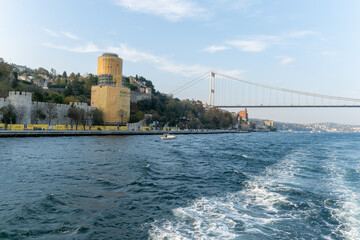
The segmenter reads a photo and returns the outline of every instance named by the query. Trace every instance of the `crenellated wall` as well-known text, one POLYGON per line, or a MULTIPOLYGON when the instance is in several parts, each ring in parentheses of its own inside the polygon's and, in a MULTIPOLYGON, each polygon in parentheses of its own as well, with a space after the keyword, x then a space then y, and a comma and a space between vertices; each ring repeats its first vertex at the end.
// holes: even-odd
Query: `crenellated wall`
POLYGON ((0 98, 0 108, 8 104, 9 103, 8 99, 0 98))
POLYGON ((17 115, 17 123, 24 124, 28 124, 35 123, 35 120, 39 124, 49 124, 49 120, 48 116, 51 114, 56 117, 50 120, 50 125, 59 124, 67 125, 71 123, 70 119, 67 116, 69 108, 73 105, 80 108, 84 109, 85 111, 89 111, 96 108, 90 107, 85 103, 69 103, 71 105, 40 102, 32 102, 32 93, 23 92, 11 91, 8 98, 0 98, 0 108, 9 104, 13 104, 16 109, 17 115), (46 115, 46 119, 43 120, 37 119, 37 121, 34 113, 36 109, 39 109, 46 115))
POLYGON ((151 100, 151 93, 147 93, 131 91, 130 96, 130 101, 133 102, 138 102, 144 100, 151 100))
POLYGON ((15 108, 16 109, 17 121, 19 123, 30 124, 31 122, 32 99, 32 94, 27 92, 11 91, 9 92, 9 96, 7 99, 15 108))

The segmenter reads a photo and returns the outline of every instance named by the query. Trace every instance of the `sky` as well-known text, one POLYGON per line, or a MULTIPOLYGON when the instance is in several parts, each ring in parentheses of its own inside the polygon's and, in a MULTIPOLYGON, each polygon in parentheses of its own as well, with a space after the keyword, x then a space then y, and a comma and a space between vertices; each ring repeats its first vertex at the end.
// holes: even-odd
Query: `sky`
MULTIPOLYGON (((53 67, 59 74, 64 71, 85 74, 90 73, 97 74, 97 57, 104 52, 115 52, 124 60, 123 75, 139 75, 151 80, 159 92, 169 93, 188 82, 211 70, 254 82, 277 87, 322 94, 355 98, 360 98, 360 13, 360 1, 346 0, 271 0, 116 0, 0 0, 0 57, 6 61, 34 68, 43 67, 49 70, 53 67)), ((287 122, 307 123, 320 122, 332 122, 352 124, 360 124, 360 109, 337 109, 248 109, 249 116, 287 122)), ((209 77, 190 88, 174 96, 182 99, 191 99, 208 101, 209 77)))

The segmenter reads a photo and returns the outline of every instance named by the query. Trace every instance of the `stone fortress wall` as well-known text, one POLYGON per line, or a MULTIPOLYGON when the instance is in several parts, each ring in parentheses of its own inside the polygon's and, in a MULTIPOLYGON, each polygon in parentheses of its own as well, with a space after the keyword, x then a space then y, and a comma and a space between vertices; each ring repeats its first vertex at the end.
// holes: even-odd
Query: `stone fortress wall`
POLYGON ((130 96, 130 101, 133 102, 138 102, 144 100, 151 100, 151 93, 137 92, 131 91, 130 96))
MULTIPOLYGON (((27 92, 9 91, 9 97, 5 99, 0 97, 0 108, 9 104, 11 104, 15 107, 17 114, 17 124, 30 124, 35 123, 32 114, 37 109, 41 109, 43 113, 47 116, 49 111, 55 112, 57 117, 51 120, 51 125, 59 124, 60 125, 67 125, 71 123, 71 119, 67 117, 68 111, 72 104, 76 107, 89 111, 95 109, 95 108, 87 106, 87 103, 69 103, 71 105, 40 102, 32 102, 32 94, 27 92)), ((38 120, 38 124, 48 124, 49 122, 47 117, 43 120, 38 120)))

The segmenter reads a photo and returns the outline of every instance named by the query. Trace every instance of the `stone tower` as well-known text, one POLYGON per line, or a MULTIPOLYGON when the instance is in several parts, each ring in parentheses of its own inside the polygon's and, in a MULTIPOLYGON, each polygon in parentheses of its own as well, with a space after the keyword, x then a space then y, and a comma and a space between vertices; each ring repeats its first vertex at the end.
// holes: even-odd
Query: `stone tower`
POLYGON ((100 109, 104 114, 104 120, 106 124, 113 124, 128 123, 130 116, 130 88, 123 87, 122 80, 122 66, 123 60, 119 58, 117 54, 109 53, 105 53, 98 58, 98 85, 92 87, 91 92, 91 106, 100 109))

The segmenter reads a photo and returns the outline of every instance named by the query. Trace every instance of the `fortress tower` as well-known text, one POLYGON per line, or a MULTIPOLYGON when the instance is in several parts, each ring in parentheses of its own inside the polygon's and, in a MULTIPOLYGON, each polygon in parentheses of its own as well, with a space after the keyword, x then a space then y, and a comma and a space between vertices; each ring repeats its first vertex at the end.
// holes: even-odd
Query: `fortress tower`
POLYGON ((104 115, 104 120, 106 124, 111 124, 128 123, 130 116, 130 88, 123 87, 122 80, 122 68, 123 60, 119 58, 117 54, 109 53, 105 53, 98 58, 98 85, 92 87, 91 94, 91 106, 99 109, 103 111, 104 115))
POLYGON ((117 54, 109 53, 104 53, 103 55, 98 58, 98 66, 97 73, 99 80, 99 85, 114 86, 122 86, 122 71, 123 59, 119 58, 117 54))

